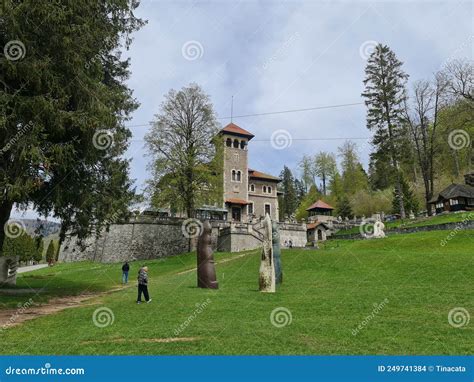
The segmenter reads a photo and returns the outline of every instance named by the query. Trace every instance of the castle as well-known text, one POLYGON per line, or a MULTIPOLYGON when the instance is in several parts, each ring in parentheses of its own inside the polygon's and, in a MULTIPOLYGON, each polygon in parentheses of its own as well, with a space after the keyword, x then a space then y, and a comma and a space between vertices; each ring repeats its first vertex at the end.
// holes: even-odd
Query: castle
POLYGON ((268 213, 272 220, 279 221, 278 196, 277 186, 280 179, 271 175, 255 170, 249 168, 248 163, 248 144, 254 135, 231 122, 219 132, 224 144, 224 164, 223 201, 224 207, 227 211, 227 221, 242 222, 247 223, 262 218, 268 213))

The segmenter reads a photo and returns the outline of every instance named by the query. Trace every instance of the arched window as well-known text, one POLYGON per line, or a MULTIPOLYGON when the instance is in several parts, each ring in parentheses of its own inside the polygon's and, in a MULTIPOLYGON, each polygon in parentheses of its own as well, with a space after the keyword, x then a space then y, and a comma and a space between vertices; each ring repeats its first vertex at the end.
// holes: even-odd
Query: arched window
POLYGON ((236 181, 236 171, 234 170, 232 170, 232 179, 231 177, 232 181, 236 181))
POLYGON ((249 188, 251 192, 255 192, 255 185, 253 184, 251 184, 249 188))
POLYGON ((237 181, 240 182, 241 180, 241 171, 239 171, 241 170, 237 171, 237 181))
POLYGON ((272 187, 269 186, 268 189, 268 193, 271 194, 272 192, 272 187))
POLYGON ((233 147, 235 148, 239 148, 239 142, 236 138, 233 143, 233 147))
POLYGON ((263 193, 266 193, 267 191, 267 187, 265 186, 263 186, 263 193))
POLYGON ((226 146, 229 147, 233 146, 232 145, 232 141, 231 138, 227 138, 226 142, 226 146))
POLYGON ((246 141, 244 140, 243 139, 240 143, 240 147, 241 149, 245 149, 246 145, 246 141))

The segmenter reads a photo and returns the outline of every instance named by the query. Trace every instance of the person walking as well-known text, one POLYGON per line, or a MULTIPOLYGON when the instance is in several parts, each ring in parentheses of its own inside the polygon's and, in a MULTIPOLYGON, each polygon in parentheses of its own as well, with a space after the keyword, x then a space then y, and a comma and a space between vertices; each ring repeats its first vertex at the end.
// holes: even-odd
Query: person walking
POLYGON ((145 266, 139 270, 138 277, 138 293, 137 304, 141 304, 141 296, 143 292, 143 294, 146 302, 149 303, 153 300, 149 298, 148 287, 148 268, 149 267, 145 266))
POLYGON ((127 284, 128 282, 128 275, 130 268, 130 267, 127 260, 123 265, 122 268, 122 282, 123 284, 127 284))

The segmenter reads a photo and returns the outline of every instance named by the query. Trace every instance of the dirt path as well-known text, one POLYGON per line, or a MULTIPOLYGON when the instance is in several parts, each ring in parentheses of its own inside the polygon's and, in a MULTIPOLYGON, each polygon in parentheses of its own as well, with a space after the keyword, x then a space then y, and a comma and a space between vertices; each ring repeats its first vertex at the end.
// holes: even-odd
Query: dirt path
MULTIPOLYGON (((100 302, 92 300, 111 293, 129 288, 129 285, 124 287, 115 288, 105 292, 83 294, 75 296, 70 296, 53 298, 46 303, 39 305, 35 305, 32 297, 22 305, 15 309, 0 310, 0 332, 5 329, 19 325, 24 322, 39 317, 56 313, 66 309, 98 304, 100 302)), ((255 253, 256 252, 249 252, 216 262, 216 263, 221 264, 236 260, 255 253)), ((195 272, 198 268, 194 268, 176 273, 178 275, 186 274, 191 272, 195 272)))
POLYGON ((34 305, 34 300, 31 298, 16 309, 0 310, 0 332, 5 329, 18 325, 26 321, 39 317, 52 314, 66 309, 90 305, 94 305, 98 303, 98 301, 88 301, 120 290, 126 289, 128 287, 121 287, 119 288, 115 288, 105 292, 95 293, 90 293, 73 296, 59 297, 53 298, 46 303, 39 305, 34 305))

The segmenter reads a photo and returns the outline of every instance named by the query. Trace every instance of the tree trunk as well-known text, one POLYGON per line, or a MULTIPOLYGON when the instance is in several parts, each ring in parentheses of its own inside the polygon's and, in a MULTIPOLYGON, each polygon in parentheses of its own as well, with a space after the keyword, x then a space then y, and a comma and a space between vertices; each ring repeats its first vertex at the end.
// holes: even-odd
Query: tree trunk
POLYGON ((13 203, 8 201, 1 204, 0 205, 0 255, 4 254, 3 253, 3 246, 5 238, 5 231, 4 227, 5 225, 8 221, 10 217, 11 212, 13 205, 13 203))
POLYGON ((326 178, 324 174, 322 178, 323 188, 323 195, 326 196, 326 178))

